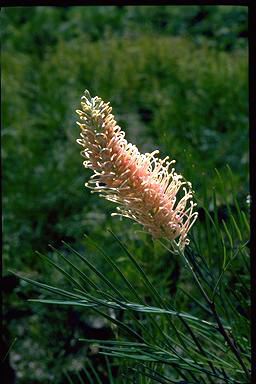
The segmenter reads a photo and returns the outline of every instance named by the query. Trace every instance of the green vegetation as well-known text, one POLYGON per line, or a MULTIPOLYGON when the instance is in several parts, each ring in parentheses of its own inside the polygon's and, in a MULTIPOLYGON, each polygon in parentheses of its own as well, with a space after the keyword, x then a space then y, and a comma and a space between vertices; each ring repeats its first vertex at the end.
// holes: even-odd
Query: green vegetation
MULTIPOLYGON (((90 332, 97 333, 92 338, 101 338, 100 331, 95 329, 95 313, 91 310, 42 305, 25 302, 27 298, 38 297, 38 290, 19 280, 8 283, 12 279, 9 268, 31 278, 58 284, 65 288, 65 280, 39 257, 35 250, 49 255, 55 260, 57 251, 48 248, 48 242, 59 251, 67 252, 62 239, 83 253, 122 291, 123 281, 99 253, 89 247, 83 236, 87 234, 102 246, 134 284, 141 296, 147 295, 147 291, 107 229, 111 228, 129 248, 166 300, 175 294, 179 280, 189 293, 192 283, 186 281, 181 260, 170 261, 170 255, 132 222, 110 217, 113 205, 93 195, 83 186, 90 173, 82 167, 80 148, 75 142, 79 134, 75 109, 79 107, 79 99, 85 89, 111 103, 118 122, 125 132, 128 140, 137 145, 141 153, 159 149, 162 158, 168 155, 177 161, 176 169, 192 182, 200 210, 200 217, 191 235, 195 240, 190 248, 195 252, 196 245, 207 260, 215 265, 218 254, 218 240, 209 235, 210 224, 202 206, 220 219, 227 220, 229 203, 243 238, 230 245, 231 249, 245 242, 248 235, 241 211, 248 216, 246 201, 248 193, 248 132, 247 29, 247 11, 246 7, 194 6, 189 7, 145 6, 99 7, 41 7, 1 8, 2 57, 2 140, 4 235, 3 255, 6 284, 5 306, 7 343, 17 337, 11 352, 11 361, 16 370, 18 383, 68 382, 64 371, 77 371, 84 366, 86 355, 103 376, 107 366, 104 358, 76 340, 90 332), (225 182, 219 180, 215 167, 220 172, 225 182), (231 174, 225 164, 233 170, 231 174)), ((199 316, 198 307, 189 304, 190 299, 179 294, 176 298, 177 305, 190 310, 192 315, 199 316)), ((242 260, 238 259, 232 268, 247 279, 242 260)), ((108 339, 113 330, 103 320, 99 330, 104 329, 108 339)), ((76 265, 90 274, 81 261, 75 259, 76 265)), ((225 241, 230 241, 226 232, 225 241)), ((232 280, 234 286, 240 283, 232 280)))

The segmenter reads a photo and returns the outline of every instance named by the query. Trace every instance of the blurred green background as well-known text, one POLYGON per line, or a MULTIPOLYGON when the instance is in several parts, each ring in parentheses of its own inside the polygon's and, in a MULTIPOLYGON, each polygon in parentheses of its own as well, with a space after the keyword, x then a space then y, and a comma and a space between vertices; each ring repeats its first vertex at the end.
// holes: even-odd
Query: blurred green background
MULTIPOLYGON (((118 123, 126 133, 127 139, 138 146, 141 153, 159 149, 162 157, 169 156, 177 161, 175 169, 192 183, 198 200, 202 202, 205 184, 210 191, 214 186, 218 191, 218 181, 214 168, 222 171, 227 181, 226 195, 230 194, 226 164, 233 170, 233 185, 243 206, 248 192, 248 85, 247 8, 236 6, 86 6, 82 7, 13 7, 1 9, 2 67, 2 155, 3 181, 3 247, 5 303, 5 328, 7 344, 17 337, 10 356, 18 383, 65 383, 64 370, 79 369, 88 350, 76 342, 76 337, 96 326, 89 315, 78 311, 41 307, 24 301, 39 294, 32 288, 14 278, 7 270, 11 269, 42 281, 51 281, 59 278, 42 261, 34 250, 51 254, 48 243, 62 250, 62 239, 79 249, 85 250, 83 234, 88 234, 103 245, 114 258, 122 263, 118 248, 107 230, 108 226, 131 246, 137 257, 152 271, 148 255, 152 246, 150 238, 139 231, 140 227, 125 219, 121 221, 110 215, 115 209, 113 205, 90 193, 83 185, 92 172, 83 169, 79 146, 75 141, 79 134, 75 109, 79 108, 79 100, 85 89, 111 103, 118 123)), ((93 251, 88 256, 102 268, 108 268, 93 251)), ((157 277, 157 266, 152 273, 157 277)), ((98 330, 107 327, 102 323, 98 330)))

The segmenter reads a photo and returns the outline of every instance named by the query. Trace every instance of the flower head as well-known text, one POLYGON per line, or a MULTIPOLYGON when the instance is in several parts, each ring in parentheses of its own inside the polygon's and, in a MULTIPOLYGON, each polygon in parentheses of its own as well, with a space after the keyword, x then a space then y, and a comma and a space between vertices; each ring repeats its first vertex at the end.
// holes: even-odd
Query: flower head
POLYGON ((182 250, 189 241, 186 235, 197 217, 197 213, 193 211, 195 204, 192 200, 192 188, 190 183, 183 180, 182 176, 176 173, 174 168, 169 168, 176 160, 168 161, 168 157, 162 160, 157 157, 158 150, 149 153, 141 154, 136 146, 127 142, 125 134, 117 124, 114 117, 110 105, 97 96, 92 98, 86 89, 81 99, 82 110, 76 110, 81 120, 77 123, 81 129, 80 138, 76 141, 84 148, 81 154, 86 159, 83 163, 86 168, 92 169, 94 173, 85 185, 94 192, 99 192, 101 196, 118 204, 117 214, 134 220, 143 225, 145 230, 157 238, 165 238, 173 241, 178 238, 177 246, 182 250), (177 202, 177 192, 183 187, 184 196, 177 202))

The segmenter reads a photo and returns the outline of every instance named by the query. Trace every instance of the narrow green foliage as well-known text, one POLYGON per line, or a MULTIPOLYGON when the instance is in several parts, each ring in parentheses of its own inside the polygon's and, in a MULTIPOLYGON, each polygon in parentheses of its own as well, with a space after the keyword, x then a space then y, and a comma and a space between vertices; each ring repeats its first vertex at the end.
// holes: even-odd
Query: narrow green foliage
MULTIPOLYGON (((86 236, 87 254, 83 255, 74 248, 63 242, 69 253, 64 255, 52 246, 54 253, 59 258, 59 264, 47 256, 39 256, 63 275, 69 286, 66 290, 34 281, 26 277, 22 279, 47 292, 49 296, 30 300, 36 303, 78 307, 93 311, 96 316, 104 317, 113 330, 115 338, 111 340, 88 339, 81 337, 80 341, 97 348, 100 354, 105 355, 106 365, 110 383, 117 382, 111 370, 111 362, 121 360, 129 367, 132 379, 133 372, 137 374, 136 380, 142 383, 180 383, 182 379, 189 383, 222 384, 247 384, 250 376, 249 309, 249 254, 247 249, 249 232, 247 215, 243 210, 235 205, 236 212, 232 212, 230 203, 226 198, 227 218, 220 220, 218 216, 218 194, 213 191, 213 209, 211 213, 206 207, 211 198, 205 192, 204 207, 206 224, 204 235, 208 243, 207 258, 196 243, 197 227, 191 235, 191 246, 178 256, 183 269, 183 274, 174 300, 162 296, 145 271, 141 261, 136 258, 120 238, 113 231, 109 231, 121 252, 117 261, 91 239, 86 236), (88 252, 91 248, 95 249, 114 272, 122 284, 122 289, 90 261, 88 252), (122 271, 122 260, 125 260, 125 267, 133 269, 133 280, 122 271), (182 309, 182 300, 191 308, 183 310, 175 308, 177 304, 182 309), (62 261, 67 265, 68 270, 61 266, 62 261), (76 257, 82 264, 76 265, 76 257), (143 291, 138 289, 138 280, 143 291)), ((89 359, 83 371, 89 383, 101 383, 100 375, 89 359)), ((169 252, 170 260, 174 257, 166 242, 155 242, 169 252)), ((77 381, 83 383, 81 373, 77 373, 77 381)), ((72 382, 71 374, 68 381, 72 382)), ((126 377, 128 383, 131 378, 126 377)))

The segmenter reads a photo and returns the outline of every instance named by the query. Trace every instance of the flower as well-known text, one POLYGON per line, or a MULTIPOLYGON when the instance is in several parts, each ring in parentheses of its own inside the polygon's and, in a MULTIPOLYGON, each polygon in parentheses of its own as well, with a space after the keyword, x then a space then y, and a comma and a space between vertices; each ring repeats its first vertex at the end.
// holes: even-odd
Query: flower
POLYGON ((157 157, 158 150, 149 153, 141 154, 136 146, 127 142, 125 134, 117 124, 112 113, 112 108, 99 97, 91 97, 87 89, 81 99, 82 110, 77 110, 81 122, 77 122, 81 129, 80 138, 76 141, 84 148, 81 153, 85 160, 82 164, 87 168, 93 169, 94 173, 85 185, 94 192, 99 192, 104 198, 118 204, 117 214, 131 219, 143 225, 145 230, 156 238, 165 238, 172 241, 178 239, 177 245, 181 251, 189 241, 187 234, 197 217, 197 212, 192 213, 195 205, 191 199, 193 193, 191 184, 183 180, 182 176, 176 173, 173 167, 170 171, 170 166, 176 160, 168 161, 169 156, 162 160, 157 157), (183 185, 184 196, 177 202, 177 193, 183 185))

